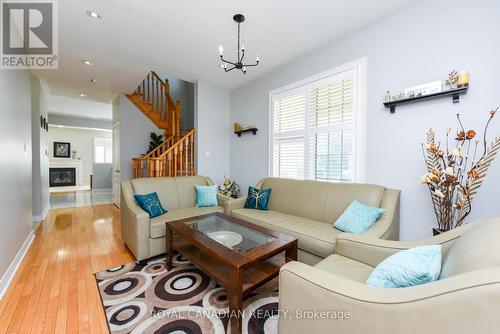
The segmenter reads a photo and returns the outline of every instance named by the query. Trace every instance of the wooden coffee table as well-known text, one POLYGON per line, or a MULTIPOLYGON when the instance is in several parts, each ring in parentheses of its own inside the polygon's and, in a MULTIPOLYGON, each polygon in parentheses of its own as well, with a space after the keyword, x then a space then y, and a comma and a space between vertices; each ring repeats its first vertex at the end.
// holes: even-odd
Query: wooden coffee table
POLYGON ((166 223, 166 244, 167 266, 170 271, 172 264, 172 258, 174 249, 226 289, 228 294, 231 333, 241 333, 242 303, 244 297, 253 290, 278 276, 280 268, 287 262, 297 259, 297 238, 273 231, 267 228, 257 225, 219 213, 210 214, 166 223), (224 239, 225 245, 213 239, 218 237, 224 239))

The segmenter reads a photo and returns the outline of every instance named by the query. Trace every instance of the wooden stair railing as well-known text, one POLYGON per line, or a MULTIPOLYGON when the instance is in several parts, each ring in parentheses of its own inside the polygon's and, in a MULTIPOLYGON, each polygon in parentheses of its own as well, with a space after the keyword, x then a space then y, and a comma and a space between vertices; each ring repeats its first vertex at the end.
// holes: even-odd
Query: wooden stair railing
POLYGON ((145 170, 146 171, 148 170, 148 166, 149 158, 155 158, 160 156, 167 151, 167 149, 171 147, 175 142, 173 136, 168 136, 163 142, 163 143, 156 147, 156 148, 145 155, 138 157, 133 158, 133 174, 134 178, 142 177, 146 176, 145 170))
POLYGON ((148 177, 177 176, 189 176, 196 175, 194 164, 194 142, 196 129, 193 129, 176 142, 158 157, 148 157, 148 177))
POLYGON ((175 140, 180 138, 180 128, 181 106, 179 101, 174 102, 170 94, 170 89, 168 80, 163 80, 152 70, 137 88, 134 93, 127 96, 157 127, 164 130, 165 136, 173 136, 175 140))

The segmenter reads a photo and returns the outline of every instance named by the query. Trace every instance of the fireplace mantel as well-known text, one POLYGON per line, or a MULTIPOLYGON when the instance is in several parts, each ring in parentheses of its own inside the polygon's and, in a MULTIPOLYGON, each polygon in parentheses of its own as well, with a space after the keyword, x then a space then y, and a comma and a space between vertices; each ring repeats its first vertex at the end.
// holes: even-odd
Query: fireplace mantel
POLYGON ((53 159, 49 159, 49 168, 57 168, 72 167, 76 168, 76 185, 79 186, 83 185, 83 164, 82 160, 75 159, 55 158, 51 158, 53 159))

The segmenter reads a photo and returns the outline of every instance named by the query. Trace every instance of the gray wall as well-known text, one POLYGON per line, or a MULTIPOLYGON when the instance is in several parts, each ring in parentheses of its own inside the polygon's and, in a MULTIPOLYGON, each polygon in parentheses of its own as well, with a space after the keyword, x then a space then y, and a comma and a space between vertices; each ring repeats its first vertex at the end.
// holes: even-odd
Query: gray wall
POLYGON ((49 114, 48 120, 51 125, 59 125, 76 127, 98 129, 108 129, 108 130, 112 129, 112 124, 113 124, 112 120, 106 120, 85 118, 75 117, 70 117, 62 115, 53 114, 49 114))
MULTIPOLYGON (((273 90, 362 57, 367 57, 366 181, 402 190, 401 215, 401 239, 417 239, 429 236, 435 221, 428 192, 424 186, 418 184, 418 179, 425 171, 420 145, 425 139, 425 132, 432 127, 441 134, 449 127, 456 128, 455 114, 460 113, 466 128, 473 128, 481 133, 490 108, 500 104, 497 81, 500 77, 500 46, 498 42, 500 2, 495 0, 468 1, 464 0, 436 0, 425 2, 377 24, 320 48, 236 90, 231 92, 231 122, 252 123, 259 128, 258 136, 231 137, 231 176, 241 183, 243 190, 268 174, 269 154, 269 92, 273 90), (382 105, 385 90, 396 92, 406 87, 439 79, 445 79, 451 69, 470 70, 471 84, 469 93, 462 97, 460 104, 453 105, 450 98, 427 101, 399 107, 396 114, 390 114, 382 105)), ((489 174, 473 203, 469 220, 500 215, 500 207, 495 193, 500 186, 500 162, 496 161, 491 167, 489 174)), ((495 119, 489 131, 490 138, 500 134, 500 119, 495 119)))
POLYGON ((32 134, 32 201, 33 221, 38 221, 43 219, 49 208, 49 178, 48 133, 41 127, 40 120, 40 116, 48 119, 47 98, 38 78, 32 76, 31 83, 31 112, 32 134))
POLYGON ((31 190, 32 178, 31 173, 32 163, 31 140, 31 79, 28 71, 14 70, 1 70, 0 75, 0 113, 1 117, 0 128, 0 171, 0 210, 1 214, 0 225, 0 277, 2 277, 32 230, 32 199, 31 190))
POLYGON ((231 132, 230 115, 230 94, 228 90, 203 82, 198 82, 195 86, 195 126, 197 130, 196 137, 197 168, 198 174, 211 177, 214 182, 218 184, 222 184, 224 176, 229 173, 229 136, 231 132))
MULTIPOLYGON (((147 152, 149 146, 150 132, 154 132, 161 135, 163 131, 159 129, 139 110, 130 101, 126 96, 120 94, 120 101, 112 104, 114 108, 119 107, 119 112, 113 113, 115 117, 119 117, 120 121, 120 161, 121 179, 126 180, 131 179, 133 171, 132 158, 139 156, 147 152)), ((115 120, 112 121, 116 124, 115 120)))
POLYGON ((168 79, 170 87, 170 94, 174 102, 178 100, 181 105, 181 129, 185 129, 190 130, 194 127, 194 84, 190 82, 174 78, 172 78, 167 75, 159 75, 163 79, 168 79))

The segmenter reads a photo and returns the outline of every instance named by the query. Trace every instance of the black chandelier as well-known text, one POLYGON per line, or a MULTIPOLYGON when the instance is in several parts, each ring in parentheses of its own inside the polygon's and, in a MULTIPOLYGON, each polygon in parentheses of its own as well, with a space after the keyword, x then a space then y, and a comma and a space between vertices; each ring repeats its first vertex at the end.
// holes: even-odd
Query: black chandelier
POLYGON ((255 64, 244 64, 243 61, 245 54, 245 49, 244 44, 240 45, 240 25, 245 19, 244 15, 240 14, 234 14, 233 19, 238 25, 238 30, 237 53, 237 62, 232 62, 228 61, 223 58, 223 49, 222 44, 219 48, 220 58, 222 62, 220 66, 226 73, 234 69, 240 69, 244 75, 245 73, 246 75, 247 67, 253 67, 259 65, 259 56, 257 55, 255 64), (228 64, 230 65, 228 69, 228 64))

